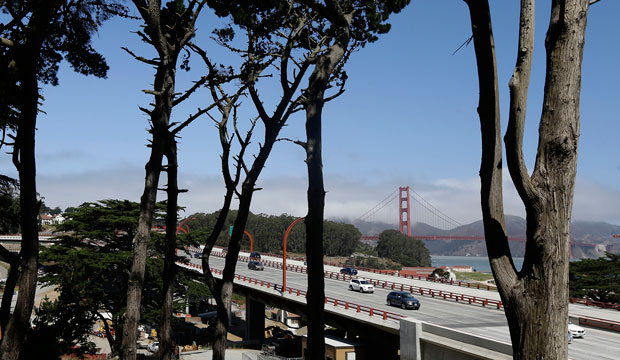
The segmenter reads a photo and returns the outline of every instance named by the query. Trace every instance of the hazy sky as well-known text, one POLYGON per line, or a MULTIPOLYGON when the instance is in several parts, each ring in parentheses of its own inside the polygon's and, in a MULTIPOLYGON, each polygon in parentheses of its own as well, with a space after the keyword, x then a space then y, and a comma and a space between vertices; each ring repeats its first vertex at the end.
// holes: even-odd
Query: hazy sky
MULTIPOLYGON (((326 105, 324 112, 324 165, 326 196, 326 216, 356 218, 382 200, 400 186, 409 186, 440 210, 463 224, 481 219, 479 199, 480 131, 477 113, 478 87, 473 44, 456 51, 471 35, 467 6, 462 0, 440 1, 415 1, 401 13, 393 16, 391 32, 353 55, 346 67, 349 78, 345 94, 326 105)), ((144 166, 148 158, 147 139, 147 117, 138 110, 138 106, 146 107, 153 98, 140 92, 153 86, 153 69, 133 59, 120 48, 124 46, 146 57, 153 57, 153 51, 140 42, 134 33, 140 22, 117 19, 106 24, 95 38, 93 46, 105 56, 110 67, 107 80, 76 75, 65 62, 61 67, 59 87, 43 87, 44 112, 38 119, 37 143, 38 189, 48 206, 64 208, 99 199, 118 198, 138 201, 143 189, 144 166)), ((620 1, 603 0, 590 8, 582 77, 581 132, 573 220, 604 221, 620 225, 620 125, 618 109, 620 74, 620 49, 618 45, 620 1)), ((188 208, 183 216, 196 212, 213 212, 221 206, 224 190, 219 163, 219 143, 214 125, 206 116, 183 131, 179 146, 181 187, 190 191, 180 196, 180 203, 188 208)), ((261 176, 251 209, 254 213, 304 215, 306 211, 306 170, 302 148, 288 142, 278 142, 261 176)), ((518 1, 491 1, 500 80, 503 126, 505 130, 508 110, 508 83, 514 67, 518 32, 518 1)), ((538 2, 536 27, 537 32, 524 147, 528 168, 533 169, 541 104, 545 61, 544 39, 549 17, 548 2, 538 2)), ((231 58, 207 37, 213 25, 222 26, 226 21, 209 15, 200 24, 198 41, 220 63, 231 58)), ((504 195, 506 214, 524 215, 523 208, 506 173, 504 195)), ((298 113, 280 135, 292 139, 305 139, 303 113, 298 113)), ((188 114, 209 103, 206 94, 199 94, 190 104, 174 111, 173 121, 183 121, 188 114)), ((178 91, 187 87, 204 69, 196 62, 189 74, 179 72, 178 91)), ((259 91, 268 108, 280 97, 266 80, 259 91)), ((239 120, 245 129, 253 114, 249 100, 244 98, 239 120)), ((8 154, 0 154, 0 172, 16 176, 8 154)), ((256 130, 252 149, 256 150, 263 132, 256 130)), ((394 207, 393 221, 398 216, 394 207)))

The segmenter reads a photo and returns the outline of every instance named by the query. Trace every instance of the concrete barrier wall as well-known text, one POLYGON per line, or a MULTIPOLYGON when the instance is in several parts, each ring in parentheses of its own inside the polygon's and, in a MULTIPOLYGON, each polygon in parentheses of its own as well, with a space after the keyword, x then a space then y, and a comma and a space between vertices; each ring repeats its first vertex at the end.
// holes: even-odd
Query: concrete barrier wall
POLYGON ((498 359, 505 360, 512 359, 512 348, 511 344, 480 336, 475 335, 420 321, 410 318, 405 318, 400 321, 400 360, 461 360, 498 359))

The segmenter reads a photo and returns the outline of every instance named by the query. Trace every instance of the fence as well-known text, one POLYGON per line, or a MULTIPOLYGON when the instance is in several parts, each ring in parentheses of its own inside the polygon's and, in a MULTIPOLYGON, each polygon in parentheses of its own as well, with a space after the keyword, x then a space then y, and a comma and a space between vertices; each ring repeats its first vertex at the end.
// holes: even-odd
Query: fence
MULTIPOLYGON (((385 289, 407 291, 420 296, 430 296, 434 298, 441 298, 445 300, 452 300, 458 302, 465 302, 469 304, 477 304, 485 307, 489 305, 497 309, 503 308, 501 300, 497 300, 444 291, 383 280, 369 279, 375 287, 380 287, 385 289)), ((403 276, 395 275, 393 271, 385 270, 367 269, 363 268, 364 271, 418 280, 438 282, 471 288, 493 290, 494 288, 489 286, 459 281, 455 281, 416 276, 403 276)), ((579 304, 607 309, 620 310, 620 304, 613 304, 585 299, 569 298, 569 302, 575 304, 579 304)), ((326 278, 348 281, 351 276, 329 271, 325 271, 326 278)), ((307 273, 307 267, 299 265, 287 265, 287 270, 303 273, 307 273)), ((263 265, 279 269, 283 267, 282 262, 267 260, 263 260, 263 265)), ((212 255, 221 257, 225 256, 225 251, 214 249, 212 255)), ((239 256, 239 260, 244 261, 249 261, 249 256, 239 256)), ((187 248, 188 251, 200 252, 201 250, 197 248, 187 248)), ((192 265, 197 269, 202 269, 201 265, 192 265)), ((281 257, 282 256, 269 254, 271 256, 281 257)), ((325 263, 327 265, 338 265, 325 263)))

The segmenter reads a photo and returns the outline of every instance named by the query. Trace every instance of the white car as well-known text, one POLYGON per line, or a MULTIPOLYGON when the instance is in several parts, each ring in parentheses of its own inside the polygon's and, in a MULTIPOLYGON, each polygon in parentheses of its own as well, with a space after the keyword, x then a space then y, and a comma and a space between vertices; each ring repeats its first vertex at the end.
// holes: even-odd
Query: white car
POLYGON ((570 322, 569 321, 568 328, 569 332, 571 333, 573 338, 582 338, 585 336, 586 332, 584 328, 580 326, 573 324, 570 322))
POLYGON ((147 350, 151 352, 157 352, 159 347, 159 343, 157 341, 152 343, 151 343, 147 345, 147 350))
POLYGON ((370 281, 369 280, 361 279, 351 279, 349 285, 349 289, 352 290, 359 291, 363 293, 365 292, 372 293, 374 292, 374 287, 370 281))

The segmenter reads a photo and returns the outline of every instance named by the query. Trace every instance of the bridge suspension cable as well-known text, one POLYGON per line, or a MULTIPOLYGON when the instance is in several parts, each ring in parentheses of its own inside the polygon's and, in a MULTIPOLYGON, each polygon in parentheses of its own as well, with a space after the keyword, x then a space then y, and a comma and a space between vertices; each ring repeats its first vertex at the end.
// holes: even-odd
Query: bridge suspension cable
POLYGON ((397 197, 398 193, 398 189, 396 189, 389 195, 375 206, 358 217, 357 221, 365 221, 367 220, 382 209, 389 204, 397 197))
MULTIPOLYGON (((441 211, 435 207, 414 190, 410 187, 410 191, 413 197, 416 204, 422 207, 433 215, 435 219, 441 220, 448 227, 453 228, 458 227, 463 225, 441 211)), ((440 227, 436 224, 432 224, 436 227, 440 227)), ((418 218, 417 221, 421 221, 418 218)))

